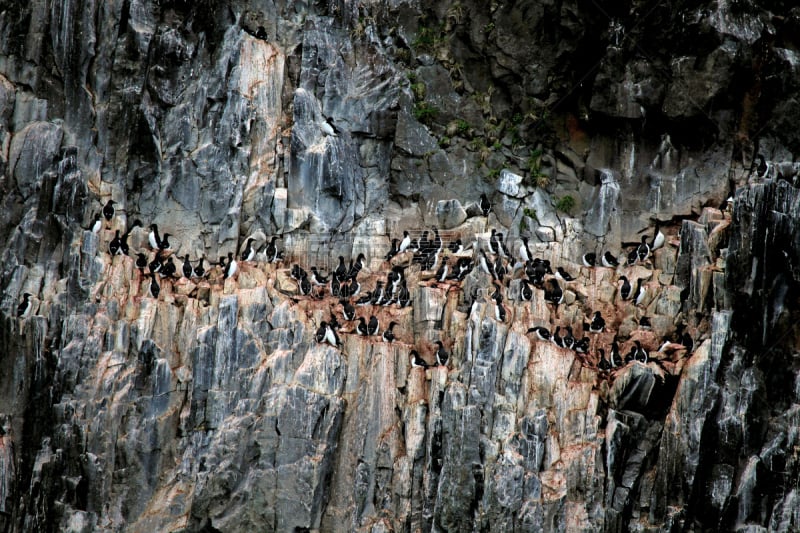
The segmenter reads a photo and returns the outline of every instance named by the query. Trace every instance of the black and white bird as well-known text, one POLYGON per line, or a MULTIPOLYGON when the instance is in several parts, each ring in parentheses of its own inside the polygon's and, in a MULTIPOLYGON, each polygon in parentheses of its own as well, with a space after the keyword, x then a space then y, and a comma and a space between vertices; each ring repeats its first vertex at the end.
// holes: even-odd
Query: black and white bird
POLYGON ((160 240, 159 245, 159 250, 163 250, 166 251, 171 249, 171 245, 169 242, 169 237, 172 235, 169 233, 164 233, 160 240))
POLYGON ((343 299, 344 300, 339 300, 343 307, 343 317, 345 321, 351 321, 355 319, 355 315, 356 311, 352 304, 348 301, 343 299))
POLYGON ((241 255, 241 260, 247 262, 252 261, 255 257, 256 253, 256 249, 251 244, 256 240, 253 238, 248 238, 246 244, 245 248, 241 255))
POLYGON ((507 314, 505 308, 500 300, 495 300, 494 306, 495 308, 495 319, 500 322, 506 322, 507 314))
POLYGON ((550 341, 552 337, 550 331, 546 328, 540 326, 536 327, 528 328, 527 333, 535 333, 537 337, 541 340, 546 341, 550 341))
POLYGON ((638 260, 638 247, 634 247, 627 255, 627 259, 626 264, 627 266, 631 266, 635 265, 638 260))
POLYGON ((22 301, 19 304, 17 308, 17 317, 21 318, 27 316, 32 306, 32 302, 30 301, 31 293, 24 292, 22 301))
POLYGON ((367 330, 369 335, 377 335, 379 331, 379 322, 376 316, 371 315, 368 322, 367 326, 367 330))
POLYGON ((498 234, 494 227, 491 231, 491 235, 489 241, 489 247, 491 252, 495 255, 499 255, 501 250, 500 242, 498 238, 498 234))
POLYGON ((636 250, 637 258, 639 262, 644 262, 648 257, 650 253, 650 247, 647 241, 647 236, 643 234, 641 241, 636 250))
POLYGON ((301 278, 298 282, 298 287, 301 295, 308 295, 311 293, 312 287, 310 280, 309 280, 306 272, 303 272, 303 276, 301 278))
POLYGON ((480 250, 479 265, 481 269, 488 275, 492 275, 494 278, 493 269, 490 265, 492 264, 488 258, 483 250, 480 250))
POLYGON ((138 253, 135 265, 140 271, 141 274, 144 274, 144 270, 148 265, 148 259, 144 253, 138 253))
POLYGON ((232 252, 228 252, 228 262, 225 266, 224 271, 224 278, 226 279, 231 277, 235 275, 238 269, 238 264, 234 257, 232 252))
POLYGON ((406 285, 406 281, 402 280, 400 289, 397 300, 398 306, 401 308, 407 307, 411 302, 410 293, 406 285))
POLYGON ((464 247, 461 239, 459 238, 450 243, 448 247, 449 251, 453 254, 459 254, 465 252, 464 247))
POLYGON ((521 239, 522 243, 519 247, 519 257, 521 261, 526 263, 532 259, 531 253, 529 249, 528 243, 530 238, 524 235, 521 239))
POLYGON ((605 321, 602 317, 600 311, 595 311, 593 318, 589 326, 589 331, 593 333, 600 333, 604 331, 605 325, 605 321))
POLYGON ((151 275, 160 272, 163 266, 162 260, 160 256, 156 253, 152 261, 148 264, 148 268, 151 275))
POLYGON ((590 346, 590 339, 585 336, 579 340, 576 340, 573 346, 573 349, 576 353, 583 354, 587 354, 590 346))
POLYGON ((553 279, 548 279, 544 284, 544 300, 555 305, 563 303, 564 299, 564 293, 562 289, 559 285, 557 281, 553 279))
POLYGON ((565 271, 564 267, 559 266, 555 275, 556 277, 557 278, 563 281, 567 282, 574 281, 575 279, 572 275, 565 271))
POLYGON ((520 288, 520 301, 532 301, 533 291, 528 281, 524 278, 520 280, 521 285, 520 288))
POLYGON ((365 257, 363 253, 360 253, 357 258, 353 263, 350 268, 348 274, 347 272, 347 277, 354 280, 363 268, 363 264, 365 257))
POLYGON ((389 251, 386 255, 384 259, 387 261, 392 259, 392 258, 398 254, 398 249, 399 241, 397 238, 393 238, 392 240, 391 238, 391 247, 389 251))
POLYGON ((666 238, 664 234, 660 228, 660 224, 657 219, 655 223, 655 228, 653 238, 650 244, 650 250, 654 251, 662 247, 665 243, 666 238))
POLYGON ((575 345, 576 340, 573 334, 572 327, 567 325, 565 328, 566 333, 562 337, 562 342, 564 347, 568 349, 573 349, 575 345))
POLYGON ((110 241, 109 246, 109 252, 112 256, 117 255, 122 255, 121 246, 120 231, 116 229, 115 233, 115 237, 110 241))
POLYGON ((560 332, 561 330, 561 326, 556 326, 555 330, 552 333, 550 337, 552 342, 559 347, 564 347, 564 342, 563 337, 560 332))
POLYGON ((623 361, 616 338, 612 342, 610 350, 610 362, 613 368, 618 368, 623 366, 623 361))
POLYGON ((344 281, 347 276, 347 272, 348 270, 345 264, 345 260, 343 256, 338 256, 338 265, 334 272, 336 275, 339 281, 344 281))
POLYGON ((368 327, 366 322, 363 316, 362 316, 358 318, 359 322, 356 326, 356 333, 363 336, 367 336, 369 334, 368 331, 368 327))
POLYGON ((315 339, 317 343, 321 343, 325 342, 326 332, 327 334, 328 325, 326 321, 321 321, 320 325, 315 334, 315 339))
POLYGON ((265 252, 267 263, 275 263, 279 261, 281 257, 276 244, 276 240, 283 238, 279 236, 272 236, 269 243, 267 244, 265 252))
POLYGON ((643 316, 638 320, 638 324, 640 328, 645 329, 651 329, 652 325, 649 317, 647 316, 643 316))
POLYGON ((148 242, 151 248, 155 250, 160 250, 160 244, 161 240, 158 232, 158 228, 157 224, 150 224, 150 231, 148 235, 148 242))
POLYGON ((398 248, 398 253, 402 253, 410 247, 411 243, 411 238, 408 231, 403 231, 403 238, 400 242, 398 248))
POLYGON ((198 263, 194 268, 194 272, 193 273, 195 277, 202 278, 205 274, 205 270, 203 266, 204 258, 202 255, 198 263))
POLYGON ((448 262, 445 258, 437 271, 435 278, 439 283, 446 281, 449 274, 449 266, 448 262))
POLYGON ((436 357, 436 361, 438 366, 447 366, 448 358, 449 360, 449 355, 445 349, 443 344, 441 340, 438 340, 434 343, 437 344, 436 357))
POLYGON ((159 275, 163 278, 167 277, 172 279, 177 271, 176 266, 173 261, 173 259, 170 255, 163 264, 162 268, 159 271, 159 275))
POLYGON ((157 299, 160 293, 160 287, 158 284, 155 276, 152 276, 151 281, 149 288, 149 291, 152 297, 157 299))
POLYGON ((482 193, 480 198, 479 207, 484 217, 488 215, 491 210, 491 205, 486 194, 482 193))
POLYGON ((334 124, 332 119, 329 117, 323 117, 318 123, 320 130, 324 135, 332 137, 337 137, 337 130, 334 124))
POLYGON ((319 273, 316 266, 310 267, 311 274, 309 275, 309 279, 313 285, 318 286, 325 286, 328 282, 328 278, 319 273))
POLYGON ((290 270, 290 277, 295 280, 298 281, 306 274, 305 270, 297 264, 293 264, 290 270))
POLYGON ((583 254, 582 259, 582 264, 587 267, 594 267, 596 264, 596 254, 592 252, 587 253, 583 254))
POLYGON ((93 221, 89 228, 91 232, 96 234, 99 233, 102 228, 102 218, 100 213, 95 213, 93 221))
POLYGON ((114 218, 115 214, 115 210, 114 205, 116 203, 113 199, 109 199, 102 209, 102 213, 105 219, 110 222, 114 218))
POLYGON ((189 254, 185 254, 184 260, 182 266, 182 272, 183 276, 187 278, 191 278, 193 272, 193 268, 189 260, 189 254))
POLYGON ((413 350, 409 353, 411 366, 413 368, 419 368, 426 369, 430 366, 419 354, 416 350, 413 350))
POLYGON ((612 367, 610 362, 605 358, 605 350, 601 348, 598 351, 600 358, 598 365, 598 369, 603 372, 607 372, 611 370, 612 367))
POLYGON ((644 303, 646 294, 646 286, 642 285, 643 278, 638 278, 636 284, 636 288, 632 298, 636 306, 642 305, 644 303))
POLYGON ((622 282, 620 286, 620 295, 622 300, 626 300, 630 297, 632 288, 630 282, 626 276, 620 276, 618 281, 622 282))
POLYGON ((388 326, 384 331, 382 335, 382 341, 390 343, 395 340, 395 336, 393 332, 393 327, 397 325, 397 322, 391 321, 388 326))
POLYGON ((332 346, 336 348, 339 344, 339 340, 334 327, 330 324, 322 320, 320 327, 317 331, 315 336, 318 343, 322 343, 326 342, 332 346))
POLYGON ((493 278, 498 280, 502 282, 507 273, 506 268, 503 264, 502 256, 497 255, 494 263, 492 271, 493 275, 493 278))
POLYGON ((619 266, 619 262, 615 256, 609 251, 606 251, 603 255, 601 260, 603 267, 615 268, 619 266))

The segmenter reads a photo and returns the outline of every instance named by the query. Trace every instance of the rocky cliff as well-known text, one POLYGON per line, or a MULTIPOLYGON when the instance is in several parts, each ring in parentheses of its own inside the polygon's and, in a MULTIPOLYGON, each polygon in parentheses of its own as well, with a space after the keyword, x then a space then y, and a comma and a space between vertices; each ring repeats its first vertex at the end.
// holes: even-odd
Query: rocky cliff
POLYGON ((800 10, 787 2, 693 1, 673 3, 489 2, 319 1, 35 0, 0 2, 0 288, 0 531, 795 531, 800 529, 798 306, 800 203, 797 181, 800 10), (355 307, 358 317, 376 316, 382 331, 394 320, 395 343, 357 333, 357 323, 343 316, 344 304, 359 299, 331 296, 329 284, 305 290, 290 267, 333 273, 339 256, 355 259, 362 252, 366 262, 354 279, 371 292, 394 266, 408 288, 410 303, 355 307), (386 261, 393 237, 422 239, 436 227, 444 247, 460 239, 468 250, 442 251, 434 266, 420 264, 408 250, 386 261), (573 275, 572 282, 545 272, 526 299, 523 237, 532 255, 573 275), (587 336, 588 349, 569 349, 538 337, 536 326, 587 336), (136 254, 174 258, 177 274, 163 277, 136 263, 136 254), (250 239, 259 252, 228 277, 216 258, 243 255, 250 239), (471 268, 461 279, 437 280, 435 267, 461 259, 471 268), (156 253, 147 242, 150 223, 170 234, 171 249, 156 253), (606 367, 616 345, 624 358, 639 342, 649 357, 606 367), (316 337, 333 316, 341 323, 335 346, 316 337), (509 270, 499 281, 479 267, 484 256, 509 270), (204 257, 206 276, 180 276, 186 255, 194 266, 204 257), (664 245, 636 257, 643 234, 650 245, 660 229, 664 245), (502 233, 513 257, 503 260, 491 231, 502 233), (601 332, 583 331, 597 310, 606 320, 601 332), (632 282, 633 297, 623 297, 621 275, 632 282), (92 227, 109 199, 115 211, 92 227), (282 262, 266 246, 277 235, 282 262), (413 349, 430 368, 410 365, 413 349), (123 236, 130 254, 112 254, 123 236), (436 341, 450 360, 437 365, 436 341), (602 266, 605 251, 620 266, 602 266), (481 192, 492 207, 481 211, 481 192))

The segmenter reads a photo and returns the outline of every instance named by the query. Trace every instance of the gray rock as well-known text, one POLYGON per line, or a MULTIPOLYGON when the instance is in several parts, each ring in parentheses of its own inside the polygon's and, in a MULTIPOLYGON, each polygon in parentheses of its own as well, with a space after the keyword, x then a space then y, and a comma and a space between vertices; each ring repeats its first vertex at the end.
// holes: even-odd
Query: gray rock
POLYGON ((449 229, 457 227, 467 219, 467 213, 458 200, 454 199, 450 200, 444 200, 437 202, 436 209, 436 214, 439 224, 442 229, 449 229))

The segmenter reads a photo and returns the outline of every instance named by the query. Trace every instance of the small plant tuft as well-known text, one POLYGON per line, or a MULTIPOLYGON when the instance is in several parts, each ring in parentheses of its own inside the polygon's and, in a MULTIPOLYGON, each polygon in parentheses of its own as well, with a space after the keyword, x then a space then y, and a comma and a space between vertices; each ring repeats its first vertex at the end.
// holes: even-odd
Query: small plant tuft
POLYGON ((422 102, 417 102, 414 107, 413 116, 420 122, 426 125, 430 125, 435 119, 438 116, 439 112, 438 108, 424 101, 422 102))
POLYGON ((557 210, 563 212, 570 215, 572 210, 575 206, 575 199, 570 195, 566 195, 557 200, 555 207, 557 210))

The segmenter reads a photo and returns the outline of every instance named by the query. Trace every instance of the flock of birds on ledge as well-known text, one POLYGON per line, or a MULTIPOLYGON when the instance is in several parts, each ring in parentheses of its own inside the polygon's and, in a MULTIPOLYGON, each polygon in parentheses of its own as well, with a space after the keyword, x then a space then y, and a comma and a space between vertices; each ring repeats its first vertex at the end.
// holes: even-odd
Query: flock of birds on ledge
MULTIPOLYGON (((550 261, 532 256, 527 237, 522 237, 516 256, 507 247, 502 234, 493 229, 488 242, 489 254, 474 243, 475 250, 470 252, 458 238, 445 246, 437 228, 432 228, 433 238, 428 240, 429 231, 424 231, 420 239, 412 239, 407 230, 402 238, 391 239, 391 249, 384 259, 388 261, 403 253, 411 253, 410 264, 419 264, 422 271, 433 272, 435 283, 460 284, 475 267, 490 277, 493 290, 490 295, 496 321, 507 322, 507 314, 503 294, 511 279, 520 279, 519 302, 533 301, 534 290, 542 291, 544 300, 556 309, 564 300, 564 290, 560 284, 576 280, 561 265, 553 272, 550 261), (454 265, 445 250, 458 257, 454 265)), ((313 266, 307 271, 295 263, 288 274, 296 282, 300 295, 321 299, 328 295, 339 300, 343 322, 355 324, 346 332, 333 310, 329 319, 320 323, 315 335, 315 341, 341 348, 339 333, 375 336, 388 343, 395 341, 393 329, 398 324, 392 320, 383 330, 376 314, 359 315, 355 309, 368 307, 375 313, 375 308, 394 306, 401 309, 411 306, 412 302, 405 271, 409 263, 393 265, 384 280, 377 280, 372 290, 365 290, 358 278, 364 266, 365 256, 360 253, 348 266, 343 256, 338 257, 338 266, 326 275, 313 266)), ((239 268, 237 259, 232 252, 205 268, 203 256, 193 265, 186 254, 179 270, 174 262, 168 233, 159 234, 157 224, 151 224, 147 242, 154 253, 152 259, 142 252, 136 254, 136 266, 144 277, 150 277, 149 294, 157 299, 161 290, 158 280, 187 278, 195 280, 208 278, 214 271, 224 279, 234 276, 239 268)), ((596 348, 598 370, 606 373, 635 361, 646 363, 651 356, 639 340, 633 341, 624 355, 616 334, 609 347, 608 358, 604 348, 596 348)), ((534 334, 538 339, 586 356, 592 343, 589 336, 578 337, 571 326, 558 326, 552 331, 544 326, 528 328, 527 334, 534 334)), ((238 260, 276 263, 284 261, 284 256, 275 243, 281 236, 273 236, 259 251, 253 246, 255 239, 249 238, 238 260)), ((664 245, 665 237, 657 225, 653 238, 642 237, 641 243, 626 252, 623 263, 629 266, 646 262, 653 251, 664 245)), ((680 350, 692 353, 693 340, 682 324, 673 337, 665 337, 658 351, 669 353, 680 350)), ((639 278, 634 285, 622 274, 617 280, 620 299, 639 305, 647 292, 639 278)), ((585 267, 617 268, 620 264, 617 255, 607 251, 601 255, 586 252, 580 260, 585 267)), ((112 255, 129 255, 128 238, 134 227, 142 227, 141 221, 136 220, 123 235, 117 229, 107 251, 112 255)), ((103 226, 103 219, 110 222, 115 216, 114 200, 109 200, 86 230, 98 234, 103 226)), ((606 321, 600 311, 594 311, 589 322, 583 324, 584 333, 599 334, 606 329, 606 321)), ((437 366, 447 366, 449 355, 442 340, 437 340, 432 347, 437 366)), ((431 365, 415 350, 410 350, 410 366, 425 369, 431 365)), ((17 310, 18 317, 26 317, 31 307, 30 294, 25 292, 17 310)), ((492 205, 483 193, 479 203, 483 216, 488 216, 492 205)), ((641 329, 651 328, 649 317, 643 316, 637 322, 641 329)))

